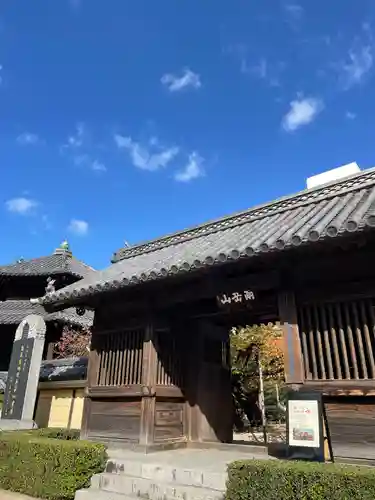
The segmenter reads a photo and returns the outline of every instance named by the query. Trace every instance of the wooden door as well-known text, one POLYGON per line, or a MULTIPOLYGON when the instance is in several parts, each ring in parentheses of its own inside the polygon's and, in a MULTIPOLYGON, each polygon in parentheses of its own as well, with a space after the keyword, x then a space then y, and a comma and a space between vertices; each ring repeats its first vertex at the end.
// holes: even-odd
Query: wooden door
POLYGON ((231 442, 233 435, 233 413, 230 370, 229 351, 229 337, 227 328, 207 322, 206 322, 201 325, 200 331, 201 339, 201 358, 197 391, 197 401, 200 411, 198 427, 198 439, 201 441, 208 441, 231 442))

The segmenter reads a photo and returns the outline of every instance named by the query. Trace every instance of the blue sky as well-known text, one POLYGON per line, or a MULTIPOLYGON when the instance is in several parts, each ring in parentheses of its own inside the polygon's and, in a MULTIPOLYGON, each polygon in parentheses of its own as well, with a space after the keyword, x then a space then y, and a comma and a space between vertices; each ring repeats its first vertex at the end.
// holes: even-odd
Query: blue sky
POLYGON ((277 0, 188 0, 20 0, 2 2, 0 8, 0 226, 1 230, 0 263, 49 254, 64 238, 68 238, 74 254, 98 268, 106 266, 113 252, 127 242, 134 243, 180 229, 303 189, 306 177, 356 160, 362 169, 375 165, 374 107, 375 3, 370 0, 291 1, 277 0))

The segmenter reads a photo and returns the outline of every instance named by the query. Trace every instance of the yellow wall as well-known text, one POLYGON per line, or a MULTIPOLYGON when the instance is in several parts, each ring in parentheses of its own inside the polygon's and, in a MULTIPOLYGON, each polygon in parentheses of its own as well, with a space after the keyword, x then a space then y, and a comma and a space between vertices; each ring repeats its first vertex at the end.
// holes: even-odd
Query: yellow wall
POLYGON ((73 394, 73 390, 59 390, 53 394, 51 404, 49 418, 48 423, 48 427, 63 428, 67 428, 69 424, 70 413, 72 404, 73 394))
POLYGON ((83 410, 84 400, 84 393, 83 389, 79 390, 76 390, 75 393, 73 401, 73 407, 71 417, 71 421, 70 428, 75 429, 81 429, 82 421, 83 410))
POLYGON ((38 427, 47 427, 64 428, 81 429, 81 425, 83 412, 84 393, 83 389, 62 388, 48 390, 46 389, 40 390, 38 400, 35 417, 38 427))

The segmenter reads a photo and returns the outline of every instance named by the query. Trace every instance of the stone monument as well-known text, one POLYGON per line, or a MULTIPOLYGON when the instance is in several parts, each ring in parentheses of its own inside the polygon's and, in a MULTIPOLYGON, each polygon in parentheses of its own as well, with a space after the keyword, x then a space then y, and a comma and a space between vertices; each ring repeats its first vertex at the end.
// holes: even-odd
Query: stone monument
POLYGON ((42 316, 32 314, 23 319, 19 325, 16 331, 8 373, 1 418, 0 421, 0 429, 29 429, 35 426, 33 421, 34 411, 37 394, 40 370, 45 340, 46 325, 42 316))

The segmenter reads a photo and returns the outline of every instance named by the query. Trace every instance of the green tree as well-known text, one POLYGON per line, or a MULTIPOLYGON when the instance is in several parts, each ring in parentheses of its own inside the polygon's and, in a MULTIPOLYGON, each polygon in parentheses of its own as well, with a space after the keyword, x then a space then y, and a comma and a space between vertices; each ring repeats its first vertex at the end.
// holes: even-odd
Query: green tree
POLYGON ((257 325, 233 328, 230 333, 231 347, 232 379, 233 396, 235 409, 235 427, 239 430, 243 430, 245 418, 252 424, 260 424, 261 414, 259 404, 260 381, 259 376, 259 362, 262 369, 264 382, 266 406, 273 407, 276 419, 277 410, 275 385, 283 386, 284 376, 284 363, 282 347, 282 331, 278 325, 270 324, 266 325, 257 325))

